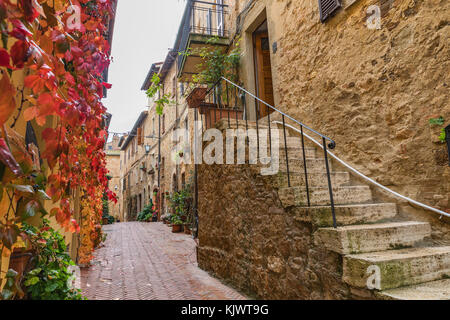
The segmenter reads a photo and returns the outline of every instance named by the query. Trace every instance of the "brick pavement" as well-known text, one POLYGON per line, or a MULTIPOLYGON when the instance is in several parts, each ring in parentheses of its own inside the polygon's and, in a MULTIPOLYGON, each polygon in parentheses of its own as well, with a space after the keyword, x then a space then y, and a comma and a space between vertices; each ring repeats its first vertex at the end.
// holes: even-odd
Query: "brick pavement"
POLYGON ((246 298, 225 285, 197 267, 195 245, 193 238, 184 234, 175 234, 165 225, 161 223, 148 223, 130 222, 104 226, 104 232, 108 235, 104 245, 95 252, 95 257, 90 267, 81 269, 81 287, 84 295, 90 300, 241 300, 246 298))

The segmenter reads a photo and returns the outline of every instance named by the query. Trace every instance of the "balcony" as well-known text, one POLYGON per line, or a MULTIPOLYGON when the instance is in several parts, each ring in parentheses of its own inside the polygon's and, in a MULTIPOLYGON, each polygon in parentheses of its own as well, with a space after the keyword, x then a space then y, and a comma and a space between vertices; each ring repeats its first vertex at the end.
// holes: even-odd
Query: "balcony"
MULTIPOLYGON (((223 47, 224 52, 229 44, 229 34, 225 27, 225 19, 228 14, 227 10, 228 6, 223 4, 223 1, 215 1, 218 3, 212 3, 204 1, 189 0, 187 5, 180 32, 181 37, 179 41, 178 51, 182 53, 194 50, 197 48, 208 47, 214 48, 223 47), (212 43, 208 41, 213 38, 217 39, 212 43)), ((186 55, 181 53, 178 57, 178 76, 182 82, 190 82, 193 75, 199 73, 198 65, 202 63, 200 56, 194 54, 186 55)))

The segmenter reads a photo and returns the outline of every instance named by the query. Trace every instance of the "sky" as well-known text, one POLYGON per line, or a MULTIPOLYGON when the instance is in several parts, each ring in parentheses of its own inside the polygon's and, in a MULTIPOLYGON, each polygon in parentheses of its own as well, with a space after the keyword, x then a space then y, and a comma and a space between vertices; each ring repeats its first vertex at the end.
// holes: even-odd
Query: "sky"
POLYGON ((185 0, 119 0, 116 17, 112 46, 112 62, 109 69, 109 77, 108 81, 112 86, 103 102, 113 117, 110 126, 110 131, 123 133, 131 130, 140 113, 147 109, 147 99, 144 92, 140 90, 152 63, 163 61, 168 53, 168 49, 173 47, 185 6, 185 0))

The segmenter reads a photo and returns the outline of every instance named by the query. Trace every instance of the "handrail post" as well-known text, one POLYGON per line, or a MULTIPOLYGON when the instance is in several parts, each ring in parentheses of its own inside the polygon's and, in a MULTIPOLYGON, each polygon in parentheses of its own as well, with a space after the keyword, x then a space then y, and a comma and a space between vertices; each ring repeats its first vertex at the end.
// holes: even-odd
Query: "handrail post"
POLYGON ((330 197, 331 207, 333 222, 333 227, 337 229, 337 224, 335 211, 335 207, 333 195, 332 185, 330 171, 328 159, 328 154, 326 140, 324 137, 322 139, 324 152, 325 160, 328 185, 330 197))
POLYGON ((259 149, 260 145, 259 136, 259 126, 258 122, 259 112, 259 104, 257 99, 255 96, 255 108, 256 122, 257 140, 257 157, 259 160, 259 155, 260 151, 259 149))
POLYGON ((303 127, 304 126, 300 126, 301 130, 302 152, 303 150, 303 162, 305 177, 305 181, 307 197, 308 207, 311 207, 310 197, 309 188, 308 174, 307 167, 306 155, 304 138, 303 127))
POLYGON ((285 122, 285 118, 283 114, 282 118, 283 124, 284 137, 285 147, 285 152, 286 162, 288 181, 288 186, 291 187, 290 175, 289 164, 288 150, 287 143, 286 129, 285 122))

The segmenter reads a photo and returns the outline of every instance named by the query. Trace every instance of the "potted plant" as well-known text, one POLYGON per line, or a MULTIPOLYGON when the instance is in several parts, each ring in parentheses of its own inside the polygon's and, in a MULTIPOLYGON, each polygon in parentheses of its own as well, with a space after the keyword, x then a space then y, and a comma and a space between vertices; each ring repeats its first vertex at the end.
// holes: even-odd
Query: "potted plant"
POLYGON ((35 255, 34 250, 30 249, 28 250, 25 248, 14 248, 12 253, 10 257, 9 268, 10 269, 12 269, 17 272, 19 279, 21 279, 23 275, 27 270, 30 265, 30 263, 35 255))
POLYGON ((185 234, 186 234, 190 235, 191 233, 190 225, 189 223, 185 223, 184 226, 184 230, 185 234))
POLYGON ((178 233, 182 232, 183 221, 177 216, 174 216, 172 220, 172 232, 174 233, 178 233))

